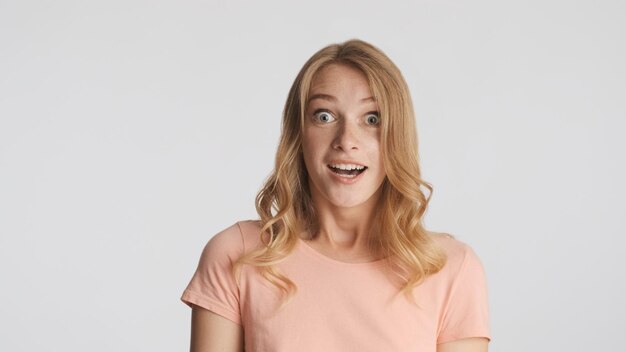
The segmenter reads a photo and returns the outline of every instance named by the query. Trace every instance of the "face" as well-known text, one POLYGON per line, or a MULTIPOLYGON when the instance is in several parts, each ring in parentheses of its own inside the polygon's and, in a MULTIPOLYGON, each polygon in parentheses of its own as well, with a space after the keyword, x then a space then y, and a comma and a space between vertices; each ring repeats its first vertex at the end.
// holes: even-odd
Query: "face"
POLYGON ((338 207, 350 208, 365 205, 371 205, 377 201, 385 175, 380 149, 380 120, 377 104, 373 98, 365 75, 359 70, 345 65, 331 64, 316 73, 312 81, 309 93, 309 99, 306 105, 302 141, 303 157, 309 176, 310 189, 315 203, 338 207), (354 169, 356 165, 357 170, 337 170, 339 169, 354 169))

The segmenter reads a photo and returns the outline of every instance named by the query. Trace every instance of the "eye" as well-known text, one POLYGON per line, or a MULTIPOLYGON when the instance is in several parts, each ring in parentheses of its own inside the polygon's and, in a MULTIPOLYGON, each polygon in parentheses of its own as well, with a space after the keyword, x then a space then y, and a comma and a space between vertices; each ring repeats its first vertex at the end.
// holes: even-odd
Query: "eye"
POLYGON ((322 122, 330 122, 334 121, 335 118, 327 111, 321 110, 319 110, 314 113, 314 115, 315 117, 322 122))
POLYGON ((379 125, 380 123, 380 117, 379 117, 377 112, 371 112, 366 115, 366 123, 370 125, 379 125))

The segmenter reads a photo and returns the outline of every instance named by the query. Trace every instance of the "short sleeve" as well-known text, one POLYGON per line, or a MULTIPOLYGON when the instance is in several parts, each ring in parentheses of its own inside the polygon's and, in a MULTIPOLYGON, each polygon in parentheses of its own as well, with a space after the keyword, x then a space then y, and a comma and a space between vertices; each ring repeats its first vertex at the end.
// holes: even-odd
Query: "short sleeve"
POLYGON ((240 297, 237 282, 232 273, 233 263, 243 254, 243 239, 237 222, 229 227, 219 232, 211 238, 205 246, 201 254, 197 268, 190 282, 181 296, 181 300, 191 307, 195 304, 222 316, 240 325, 242 324, 239 301, 240 297))
POLYGON ((458 273, 454 279, 447 300, 442 319, 440 332, 437 340, 437 344, 470 337, 485 337, 491 340, 488 304, 488 296, 486 279, 484 269, 480 260, 470 246, 463 244, 464 257, 458 273))

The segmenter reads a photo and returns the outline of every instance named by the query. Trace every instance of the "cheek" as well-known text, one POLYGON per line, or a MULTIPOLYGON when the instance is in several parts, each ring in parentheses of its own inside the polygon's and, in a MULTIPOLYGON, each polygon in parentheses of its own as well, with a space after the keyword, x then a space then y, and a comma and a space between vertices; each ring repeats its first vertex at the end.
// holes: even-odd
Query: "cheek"
POLYGON ((307 153, 313 155, 320 152, 324 148, 327 143, 325 134, 321 133, 315 133, 315 131, 305 131, 303 134, 302 144, 307 153))
POLYGON ((310 134, 304 133, 302 136, 302 148, 305 158, 306 159, 311 152, 311 145, 313 145, 310 134))
POLYGON ((381 146, 379 141, 371 141, 373 142, 368 145, 368 151, 369 157, 372 162, 374 162, 382 169, 384 163, 382 153, 381 146))
POLYGON ((367 152, 369 155, 378 159, 381 157, 381 147, 380 140, 377 138, 369 138, 365 146, 367 148, 367 152))
POLYGON ((305 132, 302 137, 302 147, 303 157, 308 170, 312 166, 311 164, 315 161, 318 156, 320 152, 320 145, 317 136, 309 132, 305 132))

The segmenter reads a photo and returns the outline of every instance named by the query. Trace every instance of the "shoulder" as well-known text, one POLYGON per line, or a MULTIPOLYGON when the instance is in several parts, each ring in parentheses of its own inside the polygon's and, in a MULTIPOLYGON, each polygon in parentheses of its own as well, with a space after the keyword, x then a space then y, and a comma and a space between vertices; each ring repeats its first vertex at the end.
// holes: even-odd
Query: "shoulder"
POLYGON ((213 246, 218 247, 223 250, 230 251, 235 251, 240 254, 251 252, 265 247, 265 243, 269 243, 269 234, 267 231, 263 232, 263 242, 261 239, 261 230, 262 228, 260 219, 246 219, 238 221, 214 235, 210 242, 214 242, 213 246))
POLYGON ((220 266, 228 266, 235 262, 245 254, 263 245, 260 239, 260 220, 239 220, 220 230, 213 234, 204 247, 200 259, 199 265, 203 267, 220 266))
POLYGON ((211 237, 210 241, 220 245, 228 247, 237 245, 241 246, 242 242, 248 243, 255 237, 259 237, 261 227, 260 220, 246 219, 248 220, 240 220, 233 223, 227 227, 220 230, 211 237))
POLYGON ((478 256, 472 247, 468 244, 447 233, 429 232, 431 236, 447 255, 447 260, 443 270, 447 272, 452 276, 456 276, 460 271, 466 267, 475 268, 482 270, 482 265, 478 256))
POLYGON ((209 239, 204 248, 202 257, 206 258, 210 257, 215 258, 225 258, 236 259, 244 253, 244 248, 242 234, 239 223, 241 223, 238 221, 218 231, 209 239))
MULTIPOLYGON (((249 219, 245 220, 241 220, 236 223, 240 231, 240 235, 242 240, 245 251, 248 251, 259 248, 263 246, 263 242, 261 240, 261 220, 257 219, 249 219)), ((269 238, 267 232, 263 234, 266 238, 266 243, 269 238)))

